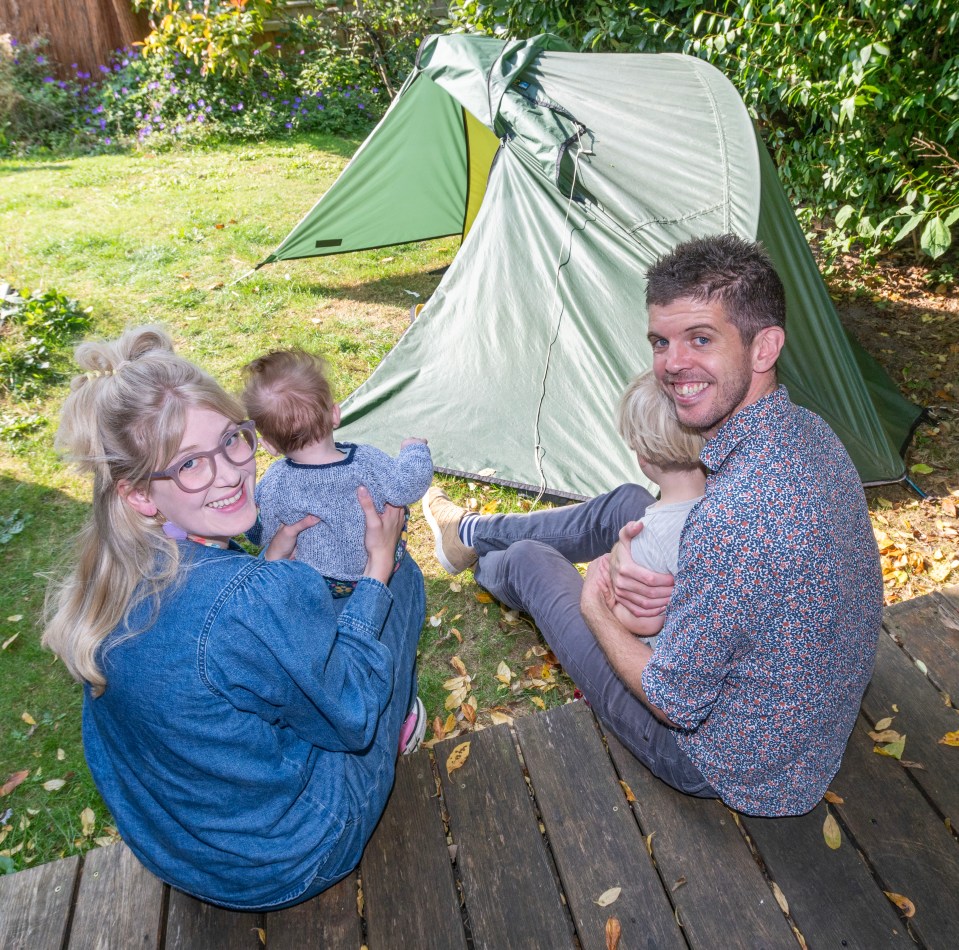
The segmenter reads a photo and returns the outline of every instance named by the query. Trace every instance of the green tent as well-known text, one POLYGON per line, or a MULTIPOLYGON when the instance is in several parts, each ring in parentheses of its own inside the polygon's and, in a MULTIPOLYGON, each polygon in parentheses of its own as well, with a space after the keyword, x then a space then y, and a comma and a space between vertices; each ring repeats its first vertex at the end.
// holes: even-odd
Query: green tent
POLYGON ((642 475, 615 430, 615 406, 627 380, 650 365, 643 277, 654 258, 690 237, 729 231, 764 242, 785 281, 788 298, 787 344, 779 372, 793 399, 824 416, 846 445, 865 484, 903 479, 902 451, 921 411, 901 397, 880 367, 846 336, 768 155, 736 90, 715 68, 696 58, 672 54, 588 54, 571 52, 554 36, 508 42, 478 35, 429 36, 422 44, 416 66, 387 113, 327 193, 265 262, 331 254, 461 234, 461 248, 436 291, 399 342, 367 381, 345 400, 341 439, 372 442, 394 453, 403 435, 426 435, 439 470, 576 497, 592 495, 642 475))

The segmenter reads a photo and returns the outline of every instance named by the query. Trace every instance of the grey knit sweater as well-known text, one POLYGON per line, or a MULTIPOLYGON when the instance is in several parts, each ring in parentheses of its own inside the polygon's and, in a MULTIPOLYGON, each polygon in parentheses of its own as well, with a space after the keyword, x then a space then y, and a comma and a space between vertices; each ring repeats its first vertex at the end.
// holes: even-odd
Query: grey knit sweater
POLYGON ((399 507, 411 504, 423 496, 432 481, 433 470, 429 447, 418 442, 404 447, 395 459, 373 446, 336 443, 345 456, 341 461, 318 465, 298 464, 285 457, 273 463, 256 486, 255 498, 260 510, 260 520, 247 536, 254 543, 267 545, 282 524, 292 524, 310 514, 321 517, 320 523, 298 535, 296 558, 308 564, 328 578, 351 581, 362 577, 368 559, 365 544, 365 517, 356 495, 359 485, 367 486, 378 512, 388 503, 399 507))

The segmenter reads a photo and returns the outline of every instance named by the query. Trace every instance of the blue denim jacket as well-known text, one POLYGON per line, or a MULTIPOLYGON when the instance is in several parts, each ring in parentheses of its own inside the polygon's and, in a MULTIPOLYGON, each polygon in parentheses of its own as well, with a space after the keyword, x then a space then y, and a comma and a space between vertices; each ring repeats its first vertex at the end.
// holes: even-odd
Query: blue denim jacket
POLYGON ((84 746, 91 772, 124 840, 154 875, 202 899, 241 909, 276 907, 331 884, 356 865, 392 787, 399 729, 414 694, 415 649, 425 613, 422 574, 409 556, 387 587, 369 577, 361 580, 352 598, 334 603, 321 577, 303 563, 257 559, 240 551, 204 547, 182 541, 180 582, 165 591, 157 609, 144 602, 131 613, 128 632, 122 626, 105 640, 100 653, 108 687, 97 699, 86 689, 83 713, 84 746))

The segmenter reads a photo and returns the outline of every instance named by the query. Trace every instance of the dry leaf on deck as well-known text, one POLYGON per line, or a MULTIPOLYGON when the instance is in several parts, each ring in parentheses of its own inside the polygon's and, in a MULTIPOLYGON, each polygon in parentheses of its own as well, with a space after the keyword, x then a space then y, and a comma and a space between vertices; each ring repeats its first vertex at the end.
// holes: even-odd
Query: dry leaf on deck
POLYGON ((612 917, 607 920, 605 927, 606 950, 618 950, 621 934, 621 924, 617 918, 612 917))
POLYGON ((823 835, 827 846, 834 850, 838 849, 841 845, 841 834, 839 826, 835 819, 831 814, 827 814, 823 827, 823 835))
POLYGON ((891 726, 894 717, 885 717, 877 722, 874 727, 876 731, 881 732, 887 729, 891 726))
POLYGON ((621 893, 622 888, 618 886, 616 887, 610 888, 601 894, 598 898, 594 900, 594 903, 601 907, 606 907, 613 903, 617 900, 621 893))
POLYGON ((469 757, 470 747, 470 742, 467 741, 454 747, 447 759, 446 766, 448 775, 463 766, 469 757))
POLYGON ((909 918, 913 917, 915 913, 915 907, 912 901, 908 898, 902 895, 892 892, 884 891, 886 897, 899 908, 905 918, 909 918))
POLYGON ((824 793, 824 800, 832 804, 844 804, 844 799, 837 794, 829 790, 824 793))
POLYGON ((511 724, 513 721, 513 717, 501 711, 493 710, 490 713, 490 718, 494 725, 511 724))
POLYGON ((893 743, 898 741, 903 737, 896 730, 890 729, 886 729, 881 731, 870 731, 868 734, 873 741, 879 743, 893 743))
POLYGON ((776 882, 772 882, 771 885, 775 899, 784 914, 789 914, 789 906, 786 898, 780 887, 776 882))
POLYGON ((945 734, 938 742, 945 745, 955 747, 959 747, 959 731, 953 731, 945 734))

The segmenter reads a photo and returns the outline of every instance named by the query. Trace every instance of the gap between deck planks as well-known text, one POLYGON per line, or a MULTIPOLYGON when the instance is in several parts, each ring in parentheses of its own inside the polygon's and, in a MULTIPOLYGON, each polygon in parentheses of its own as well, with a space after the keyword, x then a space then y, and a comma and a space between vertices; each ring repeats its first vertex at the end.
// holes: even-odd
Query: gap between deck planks
POLYGON ((356 874, 308 903, 276 914, 240 914, 214 908, 162 885, 121 844, 0 878, 0 949, 75 947, 256 948, 318 947, 421 948, 606 947, 606 923, 615 916, 622 930, 620 950, 630 947, 751 948, 800 947, 798 931, 809 947, 959 947, 959 846, 946 823, 959 813, 959 751, 937 741, 959 727, 959 717, 939 693, 959 690, 959 598, 954 590, 888 609, 874 676, 863 703, 863 713, 832 789, 844 800, 793 819, 761 819, 736 815, 717 802, 684 798, 652 778, 613 737, 604 737, 587 707, 580 702, 444 742, 400 762, 391 802, 356 874), (874 753, 867 729, 888 715, 907 737, 905 758, 925 767, 912 769, 874 753), (821 827, 829 811, 842 825, 842 845, 835 852, 825 846, 821 827), (882 891, 904 894, 917 906, 914 919, 905 923, 882 891), (462 768, 448 775, 445 760, 454 746, 468 739, 471 754, 462 768), (596 900, 612 887, 622 888, 615 902, 602 908, 596 900), (771 882, 775 882, 789 911, 782 910, 771 882), (621 779, 637 799, 630 805, 621 779))

